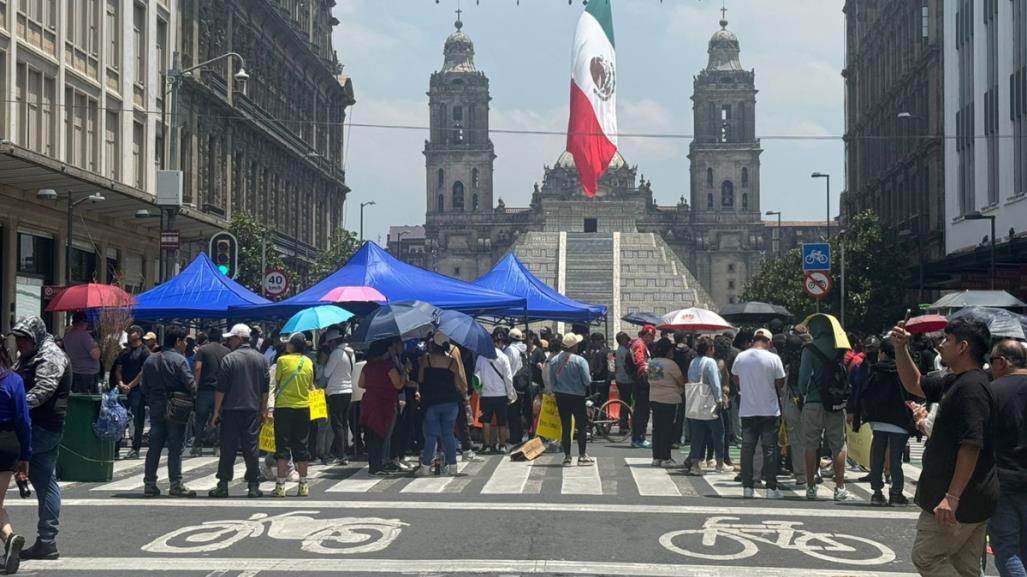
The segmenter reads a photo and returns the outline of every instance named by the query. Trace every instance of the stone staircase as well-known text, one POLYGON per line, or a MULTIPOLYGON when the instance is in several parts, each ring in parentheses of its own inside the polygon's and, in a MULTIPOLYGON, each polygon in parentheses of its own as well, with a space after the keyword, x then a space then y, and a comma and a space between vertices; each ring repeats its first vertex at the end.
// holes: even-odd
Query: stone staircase
POLYGON ((613 257, 614 245, 614 233, 572 233, 568 232, 563 243, 564 249, 562 270, 564 271, 563 294, 579 302, 607 306, 608 311, 613 311, 614 293, 613 257))

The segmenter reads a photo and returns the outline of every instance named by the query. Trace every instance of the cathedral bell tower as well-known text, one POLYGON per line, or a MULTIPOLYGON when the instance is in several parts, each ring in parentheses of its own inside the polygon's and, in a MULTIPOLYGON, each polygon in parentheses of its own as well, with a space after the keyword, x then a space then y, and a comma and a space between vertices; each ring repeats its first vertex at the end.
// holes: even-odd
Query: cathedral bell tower
POLYGON ((429 92, 430 124, 430 137, 425 144, 426 169, 427 223, 431 224, 436 217, 449 214, 491 212, 493 208, 493 185, 494 147, 489 137, 489 80, 474 64, 474 46, 469 36, 462 31, 463 24, 458 10, 456 29, 445 41, 443 68, 431 75, 429 92))

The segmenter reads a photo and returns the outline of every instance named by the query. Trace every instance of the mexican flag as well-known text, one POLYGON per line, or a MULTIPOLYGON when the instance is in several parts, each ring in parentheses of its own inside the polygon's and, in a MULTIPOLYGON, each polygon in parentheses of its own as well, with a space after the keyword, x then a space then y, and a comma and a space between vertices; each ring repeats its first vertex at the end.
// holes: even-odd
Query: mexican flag
POLYGON ((567 150, 574 158, 584 192, 587 197, 593 197, 596 193, 599 181, 617 150, 616 89, 616 71, 611 0, 591 0, 579 20, 574 40, 573 51, 570 115, 567 142, 567 150))

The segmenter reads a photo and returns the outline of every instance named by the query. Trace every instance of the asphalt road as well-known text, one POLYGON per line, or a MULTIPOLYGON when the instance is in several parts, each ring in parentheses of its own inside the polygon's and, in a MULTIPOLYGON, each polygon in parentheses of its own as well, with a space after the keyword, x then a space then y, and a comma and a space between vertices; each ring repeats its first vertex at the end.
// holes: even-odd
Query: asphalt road
MULTIPOLYGON (((849 483, 856 500, 839 504, 830 500, 831 483, 823 484, 821 500, 810 502, 797 492, 786 491, 786 500, 743 499, 740 485, 728 474, 691 477, 677 471, 651 468, 648 451, 597 443, 589 447, 598 462, 597 467, 561 467, 557 455, 547 454, 533 463, 516 463, 495 455, 464 465, 457 477, 416 479, 406 476, 381 480, 368 477, 362 462, 346 467, 312 467, 310 498, 245 499, 243 482, 233 483, 233 500, 141 498, 142 461, 118 461, 113 482, 65 484, 59 562, 25 562, 21 573, 58 576, 155 574, 174 576, 243 577, 300 573, 446 575, 780 576, 827 577, 895 577, 915 574, 909 559, 917 508, 870 508, 868 486, 849 483)), ((186 458, 184 480, 202 494, 216 483, 213 457, 186 458)), ((16 529, 30 534, 35 521, 34 500, 19 500, 15 491, 8 499, 16 529)), ((906 481, 911 495, 915 476, 906 481)))

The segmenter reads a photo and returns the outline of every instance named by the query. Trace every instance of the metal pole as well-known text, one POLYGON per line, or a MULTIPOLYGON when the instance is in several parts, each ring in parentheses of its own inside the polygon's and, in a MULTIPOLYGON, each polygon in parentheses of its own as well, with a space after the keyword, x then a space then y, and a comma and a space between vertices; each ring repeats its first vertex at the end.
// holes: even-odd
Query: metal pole
POLYGON ((995 238, 995 224, 996 220, 995 216, 990 216, 989 221, 990 219, 990 271, 991 275, 990 286, 991 290, 995 290, 996 282, 996 256, 995 249, 996 245, 995 238))
POLYGON ((783 252, 783 232, 781 226, 781 213, 779 210, 777 216, 778 240, 778 252, 779 257, 783 252))
POLYGON ((73 225, 73 210, 74 206, 71 193, 67 194, 67 234, 65 250, 65 259, 64 284, 68 287, 71 283, 71 256, 73 225))
POLYGON ((261 247, 261 267, 260 274, 262 280, 263 276, 267 273, 266 258, 267 230, 262 230, 261 247))
POLYGON ((845 274, 846 264, 846 248, 844 238, 842 238, 840 243, 841 247, 841 295, 840 320, 843 328, 845 325, 845 315, 846 293, 846 278, 845 274))
POLYGON ((361 204, 360 209, 360 241, 362 245, 364 238, 364 217, 363 219, 364 209, 365 205, 361 204))
MULTIPOLYGON (((163 132, 164 151, 163 149, 160 160, 160 169, 164 170, 167 166, 167 160, 170 147, 167 119, 167 108, 168 104, 166 99, 161 109, 161 129, 163 132)), ((167 73, 162 76, 161 91, 162 99, 168 95, 168 75, 167 73)))
POLYGON ((827 217, 827 240, 829 241, 831 237, 831 220, 830 197, 830 177, 829 173, 826 177, 826 185, 827 193, 826 191, 827 217))
POLYGON ((178 171, 180 163, 180 149, 178 129, 179 119, 179 90, 181 82, 180 74, 181 66, 181 55, 176 51, 173 56, 173 62, 172 69, 169 73, 171 80, 171 112, 169 140, 170 144, 169 148, 170 156, 169 169, 178 171))

